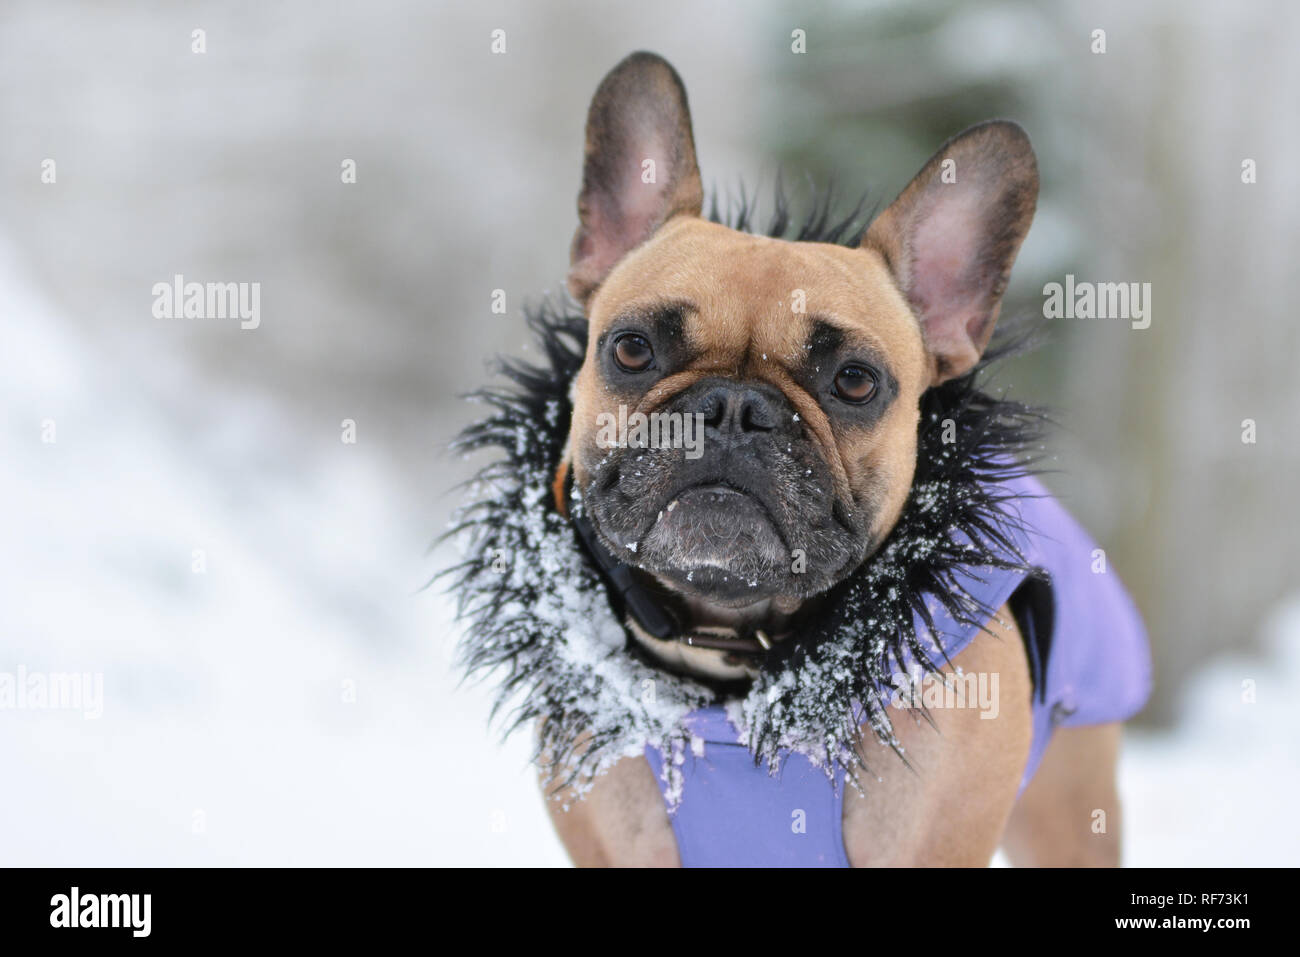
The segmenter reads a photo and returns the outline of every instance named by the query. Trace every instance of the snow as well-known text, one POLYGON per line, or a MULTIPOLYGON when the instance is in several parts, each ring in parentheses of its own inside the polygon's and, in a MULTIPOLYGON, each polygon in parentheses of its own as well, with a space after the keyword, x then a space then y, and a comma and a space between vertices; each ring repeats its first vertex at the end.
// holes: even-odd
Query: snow
MULTIPOLYGON (((0 395, 3 405, 0 564, 0 672, 88 672, 103 676, 102 717, 71 710, 0 710, 0 865, 565 865, 536 788, 526 736, 501 744, 487 724, 491 688, 459 685, 451 663, 456 636, 449 600, 421 587, 443 558, 424 553, 436 530, 412 522, 413 507, 380 450, 340 443, 334 419, 308 428, 254 395, 217 392, 169 354, 124 360, 90 350, 25 277, 9 248, 0 244, 0 395), (42 443, 42 427, 53 422, 57 441, 42 443), (197 548, 207 571, 194 573, 197 548)), ((1171 733, 1131 733, 1121 766, 1128 864, 1296 864, 1300 843, 1292 818, 1300 741, 1288 698, 1300 675, 1300 599, 1278 611, 1260 659, 1233 655, 1214 662, 1186 687, 1185 718, 1171 733), (1241 700, 1244 680, 1256 681, 1257 704, 1241 700)))
POLYGON ((4 468, 0 672, 91 672, 103 675, 104 713, 96 720, 71 711, 1 710, 0 865, 376 864, 557 865, 568 863, 545 817, 522 738, 500 747, 487 730, 488 689, 459 689, 450 664, 455 638, 449 601, 421 588, 437 563, 423 554, 436 529, 412 527, 378 456, 339 441, 336 421, 325 423, 328 441, 314 442, 263 404, 194 387, 174 393, 203 409, 220 409, 225 424, 200 437, 179 426, 150 394, 149 373, 167 362, 143 363, 129 375, 87 351, 21 276, 8 250, 0 246, 0 300, 3 311, 0 393, 6 413, 0 444, 4 468), (295 453, 273 467, 262 465, 262 453, 288 447, 295 453), (206 575, 191 572, 194 549, 206 552, 206 575), (46 419, 58 429, 53 445, 40 442, 46 419))
POLYGON ((1294 690, 1300 682, 1300 598, 1299 594, 1276 610, 1264 632, 1262 658, 1230 653, 1216 659, 1194 676, 1182 693, 1182 719, 1174 734, 1130 732, 1121 761, 1120 782, 1125 804, 1125 863, 1133 865, 1210 866, 1295 866, 1300 863, 1300 829, 1295 822, 1296 793, 1300 783, 1300 730, 1295 721, 1294 690), (1248 701, 1249 682, 1253 683, 1254 701, 1248 701))

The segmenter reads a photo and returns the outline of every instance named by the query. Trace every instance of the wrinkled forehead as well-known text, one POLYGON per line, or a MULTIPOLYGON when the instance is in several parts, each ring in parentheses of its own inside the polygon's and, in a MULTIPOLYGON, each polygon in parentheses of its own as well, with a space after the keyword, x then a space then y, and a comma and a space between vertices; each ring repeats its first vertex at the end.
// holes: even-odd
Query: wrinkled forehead
POLYGON ((813 338, 840 337, 846 344, 903 358, 923 350, 920 328, 881 258, 874 251, 750 235, 690 216, 668 222, 657 234, 618 263, 589 305, 594 341, 610 328, 651 323, 669 324, 716 360, 734 354, 737 358, 757 351, 788 359, 807 348, 813 338))

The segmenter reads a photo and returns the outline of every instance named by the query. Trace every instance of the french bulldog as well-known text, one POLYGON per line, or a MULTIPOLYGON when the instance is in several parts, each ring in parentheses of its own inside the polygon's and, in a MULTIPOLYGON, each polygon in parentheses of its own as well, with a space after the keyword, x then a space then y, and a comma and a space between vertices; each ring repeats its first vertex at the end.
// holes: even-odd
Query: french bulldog
MULTIPOLYGON (((590 106, 568 288, 590 323, 585 361, 575 381, 566 474, 602 547, 619 560, 695 634, 754 635, 764 645, 786 640, 800 612, 869 559, 897 523, 914 481, 920 401, 926 390, 973 369, 991 338, 1013 262, 1032 223, 1039 183, 1035 156, 1025 131, 1010 121, 985 122, 949 140, 869 227, 857 248, 755 236, 706 220, 686 91, 674 68, 654 54, 636 53, 604 77, 590 106), (679 446, 609 443, 599 425, 620 414, 693 418, 703 428, 701 454, 691 458, 679 446)), ((1019 863, 1113 863, 1119 846, 1113 771, 1117 724, 1057 732, 1030 787, 1015 800, 1031 737, 1029 667, 1016 619, 1004 605, 982 637, 953 660, 950 669, 999 673, 1002 705, 996 721, 958 710, 934 715, 934 726, 899 718, 897 735, 909 761, 878 761, 871 788, 844 796, 844 842, 850 864, 986 864, 1000 845, 1019 863), (1093 808, 1114 808, 1109 833, 1100 839, 1082 823, 1093 808)), ((645 760, 633 756, 602 776, 583 799, 552 793, 548 806, 563 841, 578 864, 678 864, 681 859, 658 786, 645 760)), ((744 681, 751 665, 734 640, 687 642, 638 630, 635 637, 661 666, 718 681, 744 681)))

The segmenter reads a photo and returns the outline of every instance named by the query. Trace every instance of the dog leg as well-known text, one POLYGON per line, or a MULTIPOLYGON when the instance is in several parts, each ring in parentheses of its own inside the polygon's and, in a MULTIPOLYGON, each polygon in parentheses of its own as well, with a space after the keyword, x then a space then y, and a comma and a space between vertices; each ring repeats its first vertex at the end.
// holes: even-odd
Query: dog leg
POLYGON ((546 775, 540 776, 548 813, 563 845, 577 867, 678 867, 680 862, 675 839, 654 773, 645 757, 629 757, 621 760, 595 780, 587 793, 579 799, 569 788, 548 789, 546 775))
MULTIPOLYGON (((862 743, 872 774, 863 775, 863 793, 847 786, 843 814, 845 847, 852 866, 988 866, 1005 829, 1029 751, 1032 732, 1030 703, 1031 683, 1023 642, 1009 608, 1005 604, 983 634, 952 660, 967 679, 980 679, 997 692, 992 702, 936 706, 928 713, 934 725, 898 707, 889 710, 907 765, 867 732, 862 743)), ((952 675, 954 668, 943 668, 942 673, 952 675)))
POLYGON ((1122 725, 1112 724, 1095 726, 1057 729, 1046 750, 1041 765, 1013 811, 1002 846, 1015 866, 1118 866, 1120 859, 1121 815, 1115 779, 1115 771, 1122 725))

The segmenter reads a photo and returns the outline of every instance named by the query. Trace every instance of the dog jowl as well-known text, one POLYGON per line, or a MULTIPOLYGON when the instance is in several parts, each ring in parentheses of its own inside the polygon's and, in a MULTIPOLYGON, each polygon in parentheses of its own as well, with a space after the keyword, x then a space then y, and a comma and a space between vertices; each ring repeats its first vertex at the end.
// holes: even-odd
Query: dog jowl
POLYGON ((654 586, 684 599, 700 622, 746 613, 750 622, 771 625, 855 571, 890 532, 903 508, 913 481, 920 399, 926 389, 971 370, 991 337, 1009 272, 1034 213, 1038 182, 1035 158, 1023 130, 1008 122, 982 123, 949 141, 870 227, 857 248, 745 234, 701 218, 702 193, 685 90, 671 65, 644 52, 627 57, 600 85, 588 114, 582 187, 568 285, 589 319, 588 352, 575 384, 569 460, 575 487, 603 545, 654 586), (671 444, 614 447, 600 439, 600 424, 620 410, 698 417, 704 428, 697 456, 671 444))

